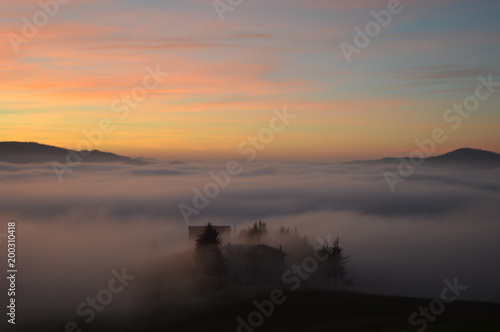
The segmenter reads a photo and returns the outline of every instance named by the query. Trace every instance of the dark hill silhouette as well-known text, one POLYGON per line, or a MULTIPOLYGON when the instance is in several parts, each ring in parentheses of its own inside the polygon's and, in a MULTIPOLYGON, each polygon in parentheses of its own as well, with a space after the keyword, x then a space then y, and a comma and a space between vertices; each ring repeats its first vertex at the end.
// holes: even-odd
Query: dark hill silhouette
MULTIPOLYGON (((500 167, 500 154, 493 152, 478 149, 466 148, 461 148, 450 152, 436 156, 426 158, 422 166, 433 167, 463 168, 470 169, 488 169, 500 167)), ((345 164, 371 165, 375 166, 379 165, 394 166, 401 164, 401 159, 395 158, 382 158, 384 159, 376 160, 354 161, 345 164)), ((409 158, 402 158, 407 160, 409 158)))
POLYGON ((469 148, 461 148, 445 154, 433 157, 427 158, 426 163, 432 166, 443 166, 452 165, 468 167, 493 168, 500 167, 500 154, 488 151, 469 148))
MULTIPOLYGON (((65 165, 68 154, 72 151, 77 152, 77 151, 31 142, 0 142, 0 162, 20 164, 30 163, 59 162, 65 165)), ((141 165, 147 164, 148 162, 139 158, 135 159, 110 153, 93 150, 86 156, 82 156, 83 162, 119 162, 128 164, 141 165)))

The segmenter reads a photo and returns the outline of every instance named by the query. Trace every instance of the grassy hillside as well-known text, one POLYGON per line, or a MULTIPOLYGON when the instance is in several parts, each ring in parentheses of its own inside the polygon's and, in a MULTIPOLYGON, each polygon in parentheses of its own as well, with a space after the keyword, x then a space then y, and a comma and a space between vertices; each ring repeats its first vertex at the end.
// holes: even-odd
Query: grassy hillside
MULTIPOLYGON (((341 292, 331 292, 307 290, 285 293, 287 299, 283 304, 276 306, 274 312, 269 318, 265 318, 263 324, 253 331, 271 331, 275 332, 304 331, 312 332, 327 331, 418 331, 409 324, 409 316, 421 306, 425 307, 429 306, 430 299, 419 299, 370 295, 341 292)), ((216 308, 198 314, 186 313, 185 317, 175 322, 167 322, 162 320, 161 316, 144 317, 147 328, 135 330, 152 332, 169 331, 189 332, 193 331, 236 331, 238 326, 236 319, 239 315, 246 319, 250 313, 256 309, 251 300, 216 308)), ((447 305, 444 313, 437 317, 436 321, 429 324, 426 330, 432 332, 451 331, 455 332, 462 331, 500 331, 500 304, 479 303, 471 302, 458 302, 447 305)), ((262 301, 269 298, 265 296, 257 300, 262 301)))

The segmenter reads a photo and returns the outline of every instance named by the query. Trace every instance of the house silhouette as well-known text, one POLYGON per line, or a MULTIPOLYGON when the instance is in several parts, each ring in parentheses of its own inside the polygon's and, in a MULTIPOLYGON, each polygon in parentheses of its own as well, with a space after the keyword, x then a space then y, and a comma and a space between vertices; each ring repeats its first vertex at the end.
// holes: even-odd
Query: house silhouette
MULTIPOLYGON (((281 277, 285 269, 285 259, 287 255, 281 248, 276 248, 263 244, 232 244, 231 239, 236 240, 236 236, 231 236, 236 230, 231 226, 215 226, 211 225, 219 234, 223 242, 221 249, 227 265, 227 276, 229 280, 237 283, 241 282, 246 283, 273 283, 281 281, 281 277)), ((197 237, 204 232, 206 226, 188 226, 188 238, 191 243, 194 243, 197 237)))
POLYGON ((222 248, 227 261, 228 271, 228 275, 231 280, 236 282, 255 283, 270 283, 279 282, 285 269, 285 258, 287 254, 281 250, 264 244, 249 245, 237 244, 228 244, 222 248))

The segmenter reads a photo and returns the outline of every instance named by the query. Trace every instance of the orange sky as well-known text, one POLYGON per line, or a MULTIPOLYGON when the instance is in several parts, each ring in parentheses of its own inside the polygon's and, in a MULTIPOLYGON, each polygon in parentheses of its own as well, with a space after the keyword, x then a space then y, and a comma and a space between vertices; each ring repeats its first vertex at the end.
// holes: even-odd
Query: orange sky
POLYGON ((0 83, 0 118, 2 125, 0 140, 32 141, 76 149, 87 139, 84 133, 98 129, 101 119, 109 119, 115 127, 92 145, 96 149, 128 155, 170 159, 239 158, 238 145, 268 126, 275 109, 285 108, 297 117, 259 153, 259 159, 329 160, 333 161, 409 154, 415 147, 415 139, 427 139, 434 128, 444 128, 450 137, 436 148, 438 153, 465 146, 500 151, 498 142, 500 93, 493 94, 455 130, 442 118, 445 111, 474 93, 480 74, 500 82, 498 60, 499 4, 492 0, 470 5, 465 1, 442 0, 433 2, 405 3, 403 10, 348 64, 339 46, 341 42, 353 43, 355 26, 362 27, 373 18, 369 13, 387 8, 387 1, 358 1, 354 4, 340 1, 270 1, 265 3, 245 1, 220 19, 210 1, 113 1, 75 0, 60 6, 34 36, 23 34, 23 17, 31 22, 43 10, 36 1, 6 0, 2 9, 0 56, 2 67, 0 83), (147 67, 169 73, 156 87, 147 90, 147 96, 123 103, 124 96, 140 92, 149 73, 147 67), (24 43, 12 43, 14 34, 24 43))

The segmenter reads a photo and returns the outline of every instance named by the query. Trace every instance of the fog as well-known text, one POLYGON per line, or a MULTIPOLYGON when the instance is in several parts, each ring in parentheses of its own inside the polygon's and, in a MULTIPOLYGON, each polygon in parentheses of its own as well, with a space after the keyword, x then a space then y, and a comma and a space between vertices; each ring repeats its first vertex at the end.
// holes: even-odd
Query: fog
MULTIPOLYGON (((229 184, 189 221, 194 225, 214 224, 237 226, 237 231, 259 219, 267 223, 271 233, 283 226, 295 228, 313 242, 318 237, 339 236, 346 255, 350 256, 348 267, 354 291, 384 294, 435 298, 439 296, 445 278, 451 280, 457 276, 460 283, 469 286, 459 299, 500 302, 499 234, 500 230, 500 169, 471 172, 421 168, 404 183, 399 183, 396 192, 391 192, 384 177, 385 167, 319 163, 283 162, 255 162, 251 164, 241 164, 244 172, 231 178, 229 184)), ((75 308, 89 296, 95 296, 100 289, 107 287, 113 269, 119 271, 124 267, 137 278, 123 292, 115 296, 121 310, 137 311, 147 299, 143 286, 154 278, 159 284, 167 284, 175 301, 168 302, 175 313, 175 302, 196 297, 188 284, 200 274, 185 257, 192 246, 187 239, 187 225, 179 210, 179 203, 193 205, 194 188, 202 190, 206 184, 213 181, 208 172, 225 170, 225 163, 197 161, 183 161, 142 166, 115 164, 83 164, 64 176, 64 182, 59 184, 50 164, 16 165, 0 164, 0 220, 3 225, 0 232, 5 233, 7 220, 15 219, 17 223, 19 314, 34 320, 55 318, 65 320, 76 319, 75 308), (152 240, 158 241, 159 252, 151 253, 152 240), (193 279, 185 278, 185 274, 193 274, 193 279)), ((165 302, 169 292, 155 295, 159 305, 165 302)), ((2 274, 7 269, 1 261, 2 274)), ((6 250, 3 240, 0 249, 6 250)))

